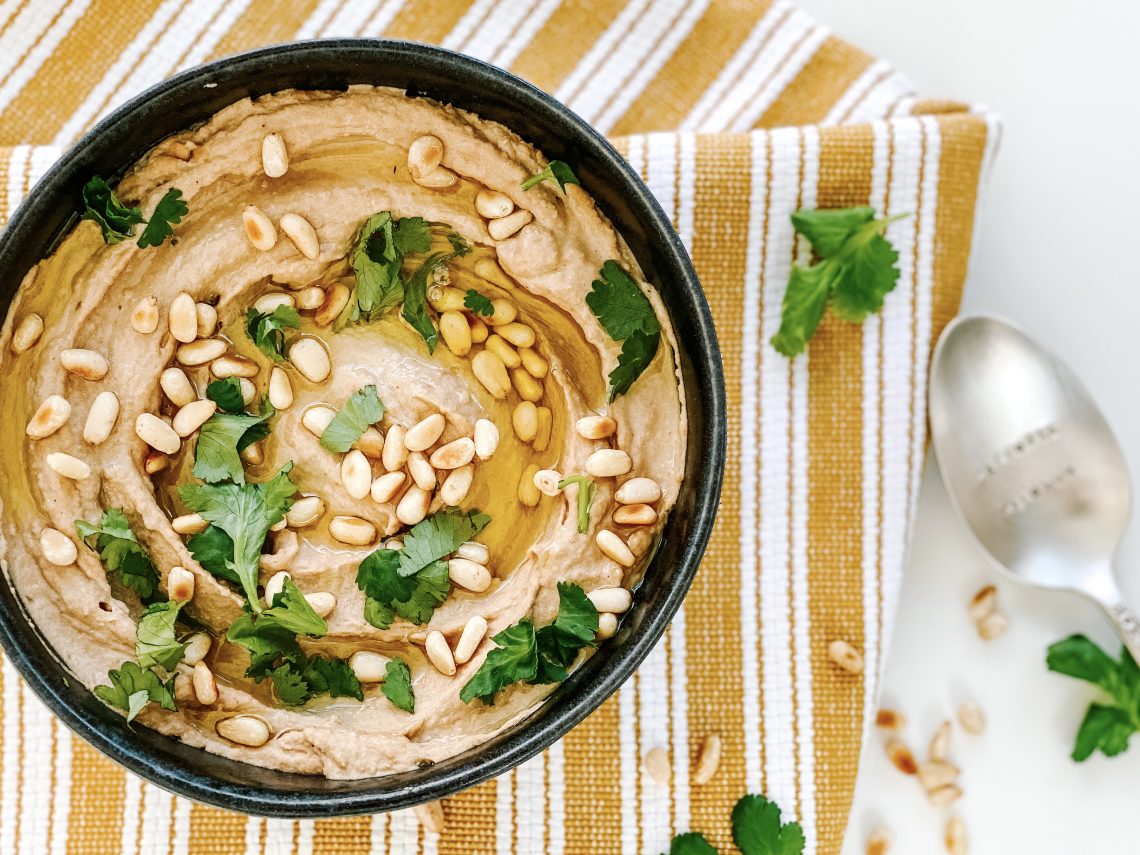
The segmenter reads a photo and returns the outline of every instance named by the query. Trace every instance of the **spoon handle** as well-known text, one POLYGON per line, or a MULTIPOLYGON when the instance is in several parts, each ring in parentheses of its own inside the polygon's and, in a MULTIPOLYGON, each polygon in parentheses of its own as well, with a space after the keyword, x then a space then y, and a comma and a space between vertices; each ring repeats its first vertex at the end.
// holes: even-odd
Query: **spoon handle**
POLYGON ((1140 616, 1117 595, 1115 598, 1098 599, 1098 603, 1102 608, 1109 620, 1113 623, 1125 646, 1129 651, 1136 662, 1140 665, 1140 616))

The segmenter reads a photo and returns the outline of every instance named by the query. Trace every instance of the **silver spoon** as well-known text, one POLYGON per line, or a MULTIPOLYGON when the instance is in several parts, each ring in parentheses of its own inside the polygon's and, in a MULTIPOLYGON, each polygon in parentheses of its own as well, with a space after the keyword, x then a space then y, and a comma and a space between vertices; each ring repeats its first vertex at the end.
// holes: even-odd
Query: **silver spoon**
POLYGON ((1124 454, 1106 421, 1084 387, 1069 369, 1015 326, 991 317, 957 319, 944 330, 934 354, 930 385, 930 415, 934 448, 952 504, 998 567, 1019 582, 1081 593, 1101 606, 1134 658, 1140 663, 1140 619, 1124 601, 1112 570, 1112 558, 1127 527, 1131 506, 1131 484, 1124 454))

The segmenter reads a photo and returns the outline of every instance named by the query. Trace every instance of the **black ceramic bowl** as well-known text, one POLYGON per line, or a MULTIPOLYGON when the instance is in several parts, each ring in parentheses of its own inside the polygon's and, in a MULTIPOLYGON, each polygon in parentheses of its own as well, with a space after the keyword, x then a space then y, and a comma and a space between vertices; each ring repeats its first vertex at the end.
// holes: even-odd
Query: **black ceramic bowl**
POLYGON ((131 771, 168 790, 196 800, 247 813, 288 817, 372 813, 443 797, 507 771, 553 743, 608 698, 645 658, 682 602, 706 546, 717 507, 725 456, 725 401, 721 360, 710 313, 688 256, 667 218, 639 177, 599 134, 563 105, 515 76, 466 56, 421 44, 368 40, 335 40, 291 44, 258 50, 188 71, 151 88, 98 124, 49 171, 10 220, 0 239, 0 306, 5 312, 26 271, 49 252, 77 221, 82 184, 93 174, 116 177, 163 138, 200 122, 235 100, 288 88, 337 90, 355 82, 392 86, 458 106, 508 126, 551 158, 567 161, 628 242, 649 280, 659 288, 678 336, 689 423, 685 486, 665 529, 663 541, 619 633, 553 693, 533 715, 475 749, 427 768, 379 778, 345 782, 263 769, 206 753, 142 727, 129 732, 121 716, 109 710, 68 674, 22 610, 11 585, 0 585, 0 640, 8 657, 47 706, 80 736, 131 771))

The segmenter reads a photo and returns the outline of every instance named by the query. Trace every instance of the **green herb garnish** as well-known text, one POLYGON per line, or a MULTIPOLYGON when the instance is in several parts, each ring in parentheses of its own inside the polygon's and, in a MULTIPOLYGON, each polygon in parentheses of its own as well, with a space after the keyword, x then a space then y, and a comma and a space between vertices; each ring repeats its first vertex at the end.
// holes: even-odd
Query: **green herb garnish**
POLYGON ((612 400, 626 393, 632 384, 650 364, 657 352, 660 340, 660 324, 650 302, 634 280, 616 261, 606 261, 600 272, 600 278, 592 283, 592 292, 586 295, 587 304, 611 338, 623 343, 617 366, 610 372, 608 400, 612 400))
POLYGON ((464 306, 477 315, 490 316, 494 315, 494 307, 491 300, 477 290, 473 289, 469 289, 466 293, 464 300, 464 306))
POLYGON ((452 248, 454 257, 461 257, 471 253, 471 247, 464 237, 456 232, 451 232, 447 235, 447 239, 452 248))
POLYGON ((1106 703, 1091 703, 1077 733, 1072 759, 1082 763, 1098 750, 1110 758, 1127 750, 1130 736, 1140 729, 1140 670, 1126 648, 1122 649, 1120 660, 1114 659, 1084 635, 1077 634, 1051 645, 1047 654, 1047 666, 1052 671, 1094 684, 1103 690, 1106 703))
POLYGON ((450 590, 450 581, 446 562, 441 560, 433 561, 412 575, 400 576, 401 551, 382 548, 365 557, 358 568, 357 585, 366 595, 364 616, 369 623, 380 629, 389 629, 396 614, 415 624, 425 624, 430 620, 436 607, 446 599, 450 590))
POLYGON ((325 429, 320 438, 320 444, 330 451, 343 453, 348 451, 352 446, 369 427, 382 419, 385 409, 377 394, 376 386, 370 384, 357 391, 347 399, 344 405, 325 429))
POLYGON ((588 531, 590 516, 597 489, 596 484, 589 477, 581 475, 574 475, 565 478, 558 482, 558 487, 561 491, 572 484, 578 484, 577 505, 577 525, 579 533, 584 533, 588 531))
POLYGON ((266 437, 269 432, 268 420, 276 413, 267 400, 263 400, 259 415, 224 413, 215 413, 200 427, 195 447, 194 476, 211 483, 229 479, 238 484, 244 483, 245 479, 240 453, 248 446, 266 437))
MULTIPOLYGON (((795 822, 782 822, 781 811, 778 805, 761 795, 746 795, 736 803, 731 816, 733 841, 742 855, 802 855, 806 843, 801 826, 795 822)), ((674 837, 668 855, 717 855, 717 850, 699 833, 691 832, 674 837)))
POLYGON ((427 252, 431 245, 431 234, 428 225, 422 218, 414 217, 395 220, 390 212, 384 211, 373 215, 366 220, 356 240, 350 258, 356 277, 355 299, 351 300, 345 313, 338 321, 339 325, 360 321, 369 322, 379 319, 387 310, 396 306, 404 299, 404 284, 401 275, 405 254, 427 252))
POLYGON ((467 512, 449 508, 439 511, 414 526, 404 538, 399 570, 400 576, 411 576, 430 564, 456 551, 461 545, 481 532, 491 521, 490 516, 475 510, 467 512))
POLYGON ((403 659, 397 657, 389 661, 386 667, 386 676, 380 691, 398 708, 409 713, 414 713, 414 696, 409 667, 403 659))
POLYGON ((234 414, 244 414, 245 405, 239 380, 235 377, 228 377, 223 379, 211 381, 207 386, 206 393, 207 398, 214 401, 223 412, 234 414))
POLYGON ((101 560, 108 572, 117 573, 120 583, 136 592, 145 604, 163 597, 158 593, 158 572, 152 560, 137 540, 122 510, 113 508, 105 510, 98 523, 89 523, 83 520, 76 520, 75 525, 80 536, 89 547, 98 551, 101 560))
POLYGON ((176 188, 170 188, 158 203, 145 228, 139 237, 137 243, 140 248, 155 247, 159 246, 173 235, 172 224, 179 224, 182 218, 188 214, 188 206, 182 198, 182 192, 176 188))
POLYGON ((259 312, 251 306, 247 311, 246 324, 247 335, 260 351, 274 361, 282 361, 285 357, 286 340, 285 329, 300 329, 300 315, 294 307, 287 305, 279 305, 270 312, 259 312))
POLYGON ((94 688, 94 693, 107 704, 126 711, 128 725, 149 702, 153 702, 165 709, 172 711, 176 710, 174 699, 174 675, 164 682, 150 669, 143 669, 137 663, 126 661, 118 670, 111 670, 108 674, 110 685, 99 685, 94 688))
POLYGON ((554 181, 564 193, 567 184, 580 184, 579 180, 567 163, 557 160, 551 160, 546 168, 526 179, 521 185, 523 190, 528 190, 545 180, 554 181))
POLYGON ((140 666, 145 668, 157 665, 169 672, 174 670, 183 657, 186 644, 179 642, 176 637, 175 624, 184 603, 168 601, 151 604, 141 613, 136 632, 136 657, 140 666))
POLYGON ((177 188, 170 188, 156 206, 149 222, 143 217, 140 207, 122 204, 105 180, 95 175, 85 185, 82 191, 84 210, 81 219, 94 221, 99 226, 104 242, 108 244, 116 244, 133 236, 135 225, 147 224, 137 242, 141 248, 161 245, 173 232, 171 224, 177 224, 188 212, 188 207, 177 188))

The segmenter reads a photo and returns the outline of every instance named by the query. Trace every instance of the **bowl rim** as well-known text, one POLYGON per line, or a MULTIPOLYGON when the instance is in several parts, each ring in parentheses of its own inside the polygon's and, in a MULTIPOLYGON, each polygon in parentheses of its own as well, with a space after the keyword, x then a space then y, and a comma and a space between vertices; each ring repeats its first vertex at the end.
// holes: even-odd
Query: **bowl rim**
MULTIPOLYGON (((433 45, 390 39, 336 38, 268 45, 188 69, 144 90, 104 117, 63 153, 32 188, 0 233, 0 251, 41 216, 34 203, 38 189, 71 181, 84 161, 84 152, 112 127, 139 123, 151 101, 199 86, 220 85, 211 79, 220 71, 230 74, 288 53, 317 60, 330 50, 451 65, 505 90, 512 104, 535 109, 569 123, 597 149, 594 153, 621 174, 642 212, 649 216, 650 242, 668 257, 676 283, 692 302, 695 339, 684 341, 684 348, 698 354, 713 382, 702 392, 707 421, 712 427, 711 443, 700 449, 705 462, 692 511, 692 525, 681 552, 681 561, 661 603, 638 625, 638 637, 608 656, 595 682, 583 688, 579 698, 536 718, 541 705, 506 730, 512 735, 497 752, 485 752, 480 745, 468 762, 396 790, 364 787, 339 791, 282 790, 230 781, 180 765, 177 759, 159 755, 142 742, 122 738, 88 709, 78 707, 63 695, 64 688, 35 667, 16 624, 23 619, 53 657, 55 651, 28 616, 17 594, 15 611, 0 598, 0 645, 19 673, 43 703, 75 733, 124 768, 164 789, 199 802, 255 815, 295 818, 361 814, 391 810, 444 797, 509 771, 552 745, 613 695, 653 649, 686 596, 708 543, 719 502, 726 456, 727 430, 723 365, 711 313, 691 261, 673 225, 639 175, 610 142, 572 110, 529 82, 479 59, 433 45)), ((129 168, 143 152, 132 152, 122 167, 129 168)), ((231 103, 247 96, 235 90, 231 103)), ((5 566, 4 581, 15 591, 5 566)), ((363 780, 383 782, 388 776, 363 780)))

